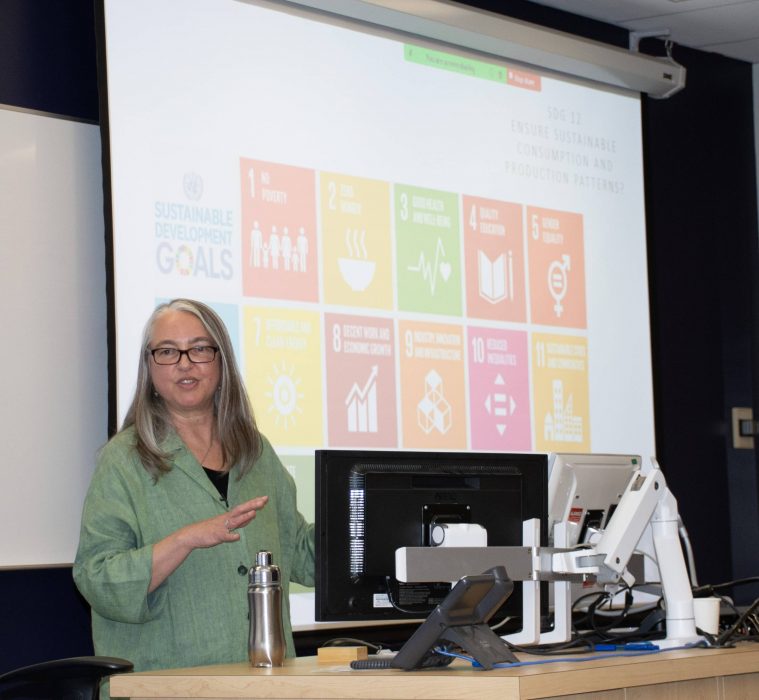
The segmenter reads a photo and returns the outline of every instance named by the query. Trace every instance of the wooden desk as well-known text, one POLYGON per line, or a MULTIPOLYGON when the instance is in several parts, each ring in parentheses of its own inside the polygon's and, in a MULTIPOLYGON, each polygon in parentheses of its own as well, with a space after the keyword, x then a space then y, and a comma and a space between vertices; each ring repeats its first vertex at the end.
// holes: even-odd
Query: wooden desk
POLYGON ((752 700, 759 698, 759 644, 747 644, 725 651, 704 649, 665 652, 655 655, 597 660, 578 663, 565 662, 488 671, 476 670, 458 660, 448 668, 410 672, 389 670, 373 671, 353 671, 344 666, 317 665, 315 657, 305 657, 289 661, 280 669, 252 669, 246 664, 225 665, 138 673, 112 676, 111 693, 113 697, 129 697, 135 700, 162 698, 243 698, 261 700, 457 700, 474 697, 478 700, 568 699, 607 700, 752 700))

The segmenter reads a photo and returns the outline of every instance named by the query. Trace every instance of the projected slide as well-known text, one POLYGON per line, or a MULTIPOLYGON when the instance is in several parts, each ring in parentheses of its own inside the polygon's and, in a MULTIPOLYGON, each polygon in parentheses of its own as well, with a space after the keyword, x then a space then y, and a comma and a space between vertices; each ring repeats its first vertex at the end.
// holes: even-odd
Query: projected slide
POLYGON ((219 310, 230 328, 258 423, 295 475, 304 498, 312 497, 311 455, 316 447, 437 450, 652 453, 654 448, 639 98, 551 76, 536 69, 378 31, 358 31, 287 8, 232 0, 108 1, 106 11, 119 419, 123 417, 133 390, 141 327, 157 300, 180 296, 202 298, 219 310))

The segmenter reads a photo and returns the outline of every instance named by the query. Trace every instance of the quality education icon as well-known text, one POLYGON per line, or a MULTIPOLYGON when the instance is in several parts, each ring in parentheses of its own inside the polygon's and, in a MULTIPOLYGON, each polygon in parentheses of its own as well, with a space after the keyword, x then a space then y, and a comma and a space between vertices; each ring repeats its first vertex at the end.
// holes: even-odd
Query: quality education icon
POLYGON ((521 204, 503 201, 463 195, 462 200, 466 279, 467 316, 475 318, 524 322, 526 318, 526 304, 523 208, 521 204))

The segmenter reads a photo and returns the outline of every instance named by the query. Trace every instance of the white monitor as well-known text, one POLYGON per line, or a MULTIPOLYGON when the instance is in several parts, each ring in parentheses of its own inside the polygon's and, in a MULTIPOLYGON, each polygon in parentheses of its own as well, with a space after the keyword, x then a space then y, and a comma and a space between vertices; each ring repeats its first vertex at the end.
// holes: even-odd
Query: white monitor
POLYGON ((613 514, 632 476, 641 466, 641 459, 639 455, 552 453, 549 460, 548 522, 549 542, 552 542, 553 527, 560 522, 567 522, 568 546, 572 547, 584 543, 593 532, 604 528, 613 514))

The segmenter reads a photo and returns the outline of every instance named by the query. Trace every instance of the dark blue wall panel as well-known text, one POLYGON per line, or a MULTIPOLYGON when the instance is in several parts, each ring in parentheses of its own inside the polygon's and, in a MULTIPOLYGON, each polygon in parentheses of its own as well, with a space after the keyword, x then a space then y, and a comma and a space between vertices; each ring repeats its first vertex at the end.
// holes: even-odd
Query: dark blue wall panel
POLYGON ((70 567, 54 568, 0 570, 0 673, 22 666, 51 659, 93 654, 91 637, 89 608, 76 589, 70 567))
POLYGON ((93 122, 98 121, 98 101, 93 0, 0 0, 0 103, 19 107, 62 115, 93 122))

